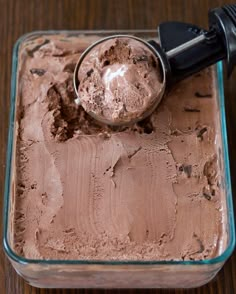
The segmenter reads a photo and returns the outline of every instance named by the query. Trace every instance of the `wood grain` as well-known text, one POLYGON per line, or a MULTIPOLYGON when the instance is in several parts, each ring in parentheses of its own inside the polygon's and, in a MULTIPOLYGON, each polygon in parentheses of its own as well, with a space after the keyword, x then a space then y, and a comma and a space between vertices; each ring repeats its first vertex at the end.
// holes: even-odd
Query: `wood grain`
MULTIPOLYGON (((10 87, 12 48, 18 37, 27 32, 35 30, 62 29, 140 29, 155 29, 158 23, 165 20, 180 20, 201 25, 207 27, 207 9, 227 3, 231 3, 235 1, 204 0, 109 0, 36 0, 0 0, 0 108, 1 112, 0 121, 0 195, 0 215, 2 211, 4 183, 7 133, 8 129, 10 87)), ((206 286, 191 290, 67 290, 59 289, 55 290, 39 289, 28 286, 15 272, 5 257, 0 244, 0 293, 17 294, 39 293, 43 294, 70 293, 103 294, 118 293, 147 293, 152 294, 160 293, 223 294, 231 294, 236 293, 236 253, 232 256, 214 280, 206 286)), ((236 72, 230 80, 225 82, 225 88, 228 130, 228 134, 233 192, 236 193, 236 139, 236 72)), ((2 227, 0 227, 0 234, 2 234, 2 227)))

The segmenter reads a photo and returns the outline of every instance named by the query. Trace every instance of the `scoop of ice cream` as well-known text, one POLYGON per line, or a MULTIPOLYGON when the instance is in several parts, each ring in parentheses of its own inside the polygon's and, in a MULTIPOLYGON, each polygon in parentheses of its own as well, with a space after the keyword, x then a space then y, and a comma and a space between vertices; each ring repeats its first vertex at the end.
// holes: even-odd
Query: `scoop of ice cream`
POLYGON ((164 86, 162 72, 160 68, 159 61, 153 52, 143 43, 135 39, 124 37, 120 37, 106 40, 97 45, 92 49, 88 53, 82 62, 78 73, 79 85, 78 91, 81 104, 86 111, 106 121, 116 124, 122 123, 144 118, 160 102, 164 86))

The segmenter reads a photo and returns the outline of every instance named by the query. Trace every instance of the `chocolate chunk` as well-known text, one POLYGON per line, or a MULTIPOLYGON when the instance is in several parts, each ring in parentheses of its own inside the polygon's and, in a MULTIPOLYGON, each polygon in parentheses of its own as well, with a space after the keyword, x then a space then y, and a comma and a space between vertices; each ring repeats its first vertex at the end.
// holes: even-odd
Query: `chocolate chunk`
POLYGON ((207 133, 207 129, 208 128, 204 127, 197 132, 197 137, 203 139, 203 135, 206 131, 207 133))
POLYGON ((75 68, 75 63, 71 62, 73 63, 70 63, 66 64, 63 70, 65 72, 73 73, 75 68))
POLYGON ((87 72, 87 76, 90 77, 94 70, 92 69, 91 69, 87 72))
POLYGON ((133 59, 137 62, 146 61, 148 61, 148 56, 144 55, 140 55, 142 56, 139 56, 133 59))
POLYGON ((216 184, 217 178, 217 170, 218 172, 217 165, 217 158, 215 154, 212 158, 207 161, 206 162, 204 166, 203 171, 204 176, 206 176, 208 184, 211 186, 216 184))
MULTIPOLYGON (((171 135, 176 136, 182 135, 181 134, 181 132, 179 130, 175 129, 176 130, 171 130, 171 135)), ((181 140, 181 142, 182 142, 182 141, 181 140)))
POLYGON ((192 165, 183 165, 183 169, 189 179, 191 177, 192 169, 192 165))
POLYGON ((45 38, 44 42, 40 43, 42 44, 37 45, 32 49, 31 50, 27 50, 28 55, 31 57, 33 57, 35 52, 39 50, 40 48, 49 43, 50 43, 50 40, 46 39, 45 38))
POLYGON ((184 111, 189 112, 200 112, 200 109, 198 109, 190 107, 184 107, 184 111))
POLYGON ((208 201, 211 200, 211 195, 212 197, 211 193, 211 189, 209 185, 204 187, 203 188, 203 197, 207 199, 208 201))
POLYGON ((183 166, 182 164, 179 168, 179 171, 183 172, 184 168, 183 170, 183 166))
POLYGON ((211 98, 212 96, 212 94, 207 94, 209 93, 204 94, 197 91, 197 93, 196 91, 194 95, 198 98, 211 98))
POLYGON ((201 240, 195 232, 193 235, 194 238, 196 238, 196 242, 197 241, 199 245, 199 249, 198 253, 202 253, 205 249, 205 248, 202 241, 201 240))
POLYGON ((36 189, 37 188, 37 184, 35 183, 34 182, 31 186, 31 189, 36 189))
MULTIPOLYGON (((110 65, 110 61, 109 60, 105 60, 103 64, 103 66, 107 66, 110 65)), ((94 70, 92 69, 91 69, 92 71, 94 70)), ((88 76, 88 73, 87 74, 88 76)))
POLYGON ((204 198, 206 198, 209 202, 211 200, 211 196, 205 192, 203 194, 204 198))
POLYGON ((138 127, 142 128, 141 129, 140 131, 142 131, 139 133, 143 133, 150 134, 154 131, 154 127, 151 120, 150 121, 150 117, 147 118, 137 123, 138 127))
POLYGON ((191 176, 192 170, 192 165, 188 165, 182 164, 183 165, 179 166, 179 171, 182 172, 184 171, 188 178, 192 177, 191 176))
POLYGON ((139 147, 131 153, 128 155, 129 160, 130 159, 138 153, 142 148, 141 146, 139 147))
POLYGON ((33 74, 35 74, 39 76, 43 76, 45 74, 46 70, 37 68, 32 68, 31 70, 30 68, 30 73, 33 74))

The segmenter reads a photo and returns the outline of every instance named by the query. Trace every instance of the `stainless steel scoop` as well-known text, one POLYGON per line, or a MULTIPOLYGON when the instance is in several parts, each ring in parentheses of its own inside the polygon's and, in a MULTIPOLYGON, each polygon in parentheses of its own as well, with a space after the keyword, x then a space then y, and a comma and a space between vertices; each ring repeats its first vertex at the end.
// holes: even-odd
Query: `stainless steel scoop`
POLYGON ((153 52, 159 61, 163 76, 163 87, 157 98, 149 108, 145 110, 145 113, 141 116, 133 118, 128 121, 127 120, 114 122, 106 119, 102 116, 92 113, 88 113, 93 117, 100 122, 111 125, 125 125, 139 121, 150 115, 159 103, 165 92, 169 88, 175 83, 223 59, 227 59, 228 77, 231 73, 233 68, 236 63, 236 5, 226 5, 221 8, 217 8, 209 11, 209 31, 205 30, 194 25, 178 22, 166 22, 159 25, 158 29, 159 33, 160 45, 153 40, 148 41, 129 35, 115 35, 104 38, 91 45, 81 56, 75 68, 73 80, 76 96, 76 103, 80 105, 80 100, 78 90, 79 86, 78 73, 81 65, 86 55, 96 46, 113 38, 131 38, 140 42, 153 52))
POLYGON ((158 59, 160 63, 163 79, 162 81, 163 85, 158 97, 157 98, 150 107, 146 109, 144 115, 130 119, 131 120, 116 121, 112 121, 105 119, 102 115, 100 116, 92 112, 89 112, 90 115, 97 120, 105 124, 116 126, 127 125, 141 120, 145 118, 152 113, 159 103, 160 102, 158 98, 161 96, 162 97, 165 91, 166 79, 165 69, 165 65, 163 62, 163 58, 161 57, 159 52, 150 44, 144 40, 131 35, 113 35, 108 37, 100 39, 100 40, 94 43, 85 50, 81 56, 77 64, 76 65, 73 78, 74 87, 77 98, 76 98, 75 102, 79 105, 81 104, 78 90, 79 86, 78 74, 80 67, 83 62, 84 59, 89 52, 94 48, 102 43, 103 43, 111 39, 126 38, 134 39, 139 42, 145 45, 150 51, 154 53, 154 54, 158 59))

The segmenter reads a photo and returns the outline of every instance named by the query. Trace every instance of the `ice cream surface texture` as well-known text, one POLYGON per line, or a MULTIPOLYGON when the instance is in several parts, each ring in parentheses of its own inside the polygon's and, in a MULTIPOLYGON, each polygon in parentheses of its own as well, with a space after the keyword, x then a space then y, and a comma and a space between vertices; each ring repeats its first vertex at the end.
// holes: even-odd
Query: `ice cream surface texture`
MULTIPOLYGON (((19 49, 18 79, 16 109, 14 176, 12 203, 12 247, 17 254, 33 259, 116 260, 200 260, 215 257, 221 252, 227 237, 223 232, 225 196, 221 181, 221 151, 220 128, 215 83, 214 70, 210 68, 182 82, 166 96, 150 117, 129 127, 112 127, 101 125, 87 114, 82 107, 74 103, 75 95, 72 82, 74 69, 80 55, 90 44, 99 38, 95 36, 68 37, 63 35, 46 35, 23 42, 19 49)), ((142 80, 140 74, 140 85, 144 85, 142 80)), ((132 79, 130 68, 128 76, 132 79)))
POLYGON ((145 114, 154 108, 161 100, 164 87, 162 71, 159 61, 154 53, 143 43, 135 39, 124 37, 119 37, 106 40, 96 45, 90 50, 82 61, 79 68, 78 75, 79 85, 78 92, 80 101, 85 110, 95 116, 112 123, 121 123, 129 122, 135 119, 144 118, 145 114))

